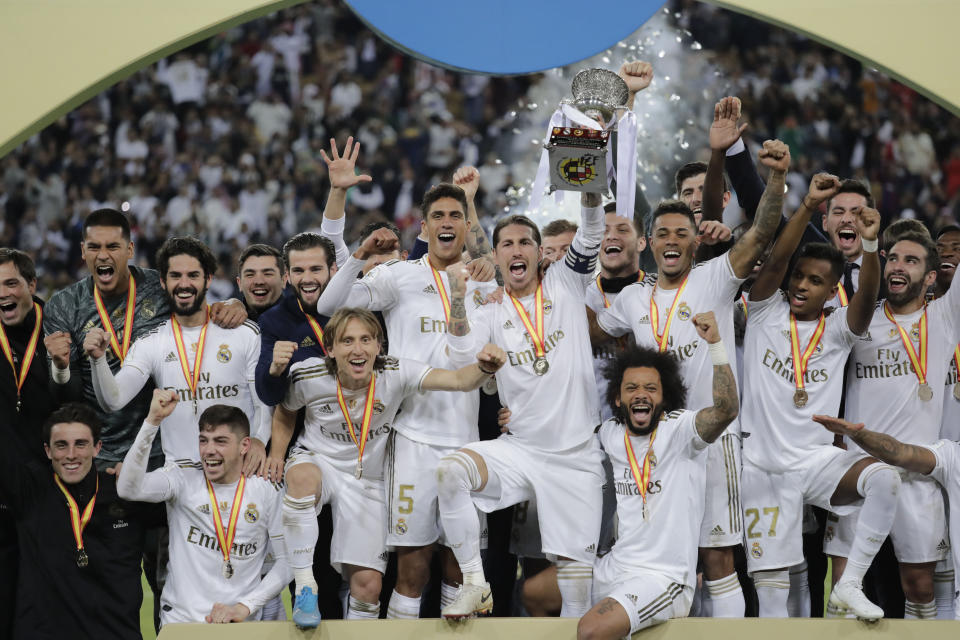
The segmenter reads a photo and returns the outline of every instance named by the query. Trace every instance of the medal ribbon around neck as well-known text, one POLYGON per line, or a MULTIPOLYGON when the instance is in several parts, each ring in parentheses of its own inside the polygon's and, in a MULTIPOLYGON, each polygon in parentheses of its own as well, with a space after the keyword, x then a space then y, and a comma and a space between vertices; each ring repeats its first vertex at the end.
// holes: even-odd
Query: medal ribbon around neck
POLYGON ((451 305, 449 298, 440 273, 436 268, 435 269, 427 256, 426 261, 432 272, 441 300, 444 312, 445 321, 449 323, 450 319, 451 305))
MULTIPOLYGON (((609 308, 611 305, 601 285, 601 276, 599 273, 596 278, 596 285, 602 297, 604 308, 609 308)), ((645 276, 645 272, 639 269, 638 274, 637 282, 642 281, 645 276)))
POLYGON ((659 311, 655 299, 657 284, 655 283, 650 298, 650 316, 651 326, 658 349, 661 353, 667 351, 669 334, 676 308, 686 286, 690 273, 689 271, 680 285, 668 312, 663 334, 659 334, 659 311))
POLYGON ((304 310, 302 304, 298 298, 298 305, 301 311, 304 315, 316 338, 323 354, 326 356, 327 354, 326 350, 323 344, 324 333, 322 328, 315 318, 304 310))
POLYGON ((131 274, 129 278, 127 301, 124 317, 124 337, 121 345, 100 294, 98 288, 94 284, 94 300, 97 311, 104 329, 109 335, 112 349, 122 364, 128 352, 131 340, 135 310, 136 290, 136 283, 134 278, 131 274))
POLYGON ((957 372, 958 376, 958 384, 960 384, 960 343, 955 347, 954 354, 954 360, 955 368, 957 372))
POLYGON ((796 389, 801 392, 805 388, 804 375, 807 369, 809 360, 815 351, 822 337, 825 327, 825 316, 821 311, 817 326, 801 355, 796 316, 791 311, 790 316, 790 329, 791 349, 796 389))
POLYGON ((338 377, 337 382, 337 400, 343 416, 347 424, 349 433, 351 438, 358 448, 358 458, 357 462, 358 468, 361 468, 363 455, 365 449, 373 414, 374 398, 376 382, 376 374, 372 372, 370 382, 367 390, 361 424, 360 433, 359 438, 352 421, 343 395, 342 387, 338 377))
POLYGON ((214 489, 209 479, 205 479, 212 508, 212 513, 215 531, 223 556, 225 563, 229 563, 231 550, 241 509, 245 485, 245 476, 241 475, 234 495, 226 531, 224 529, 219 507, 214 489))
POLYGON ((545 357, 544 321, 543 304, 543 287, 542 282, 538 286, 535 294, 534 305, 534 319, 533 323, 520 301, 511 294, 508 294, 523 324, 531 338, 537 358, 545 357))
POLYGON ((742 305, 742 308, 745 322, 748 319, 748 302, 745 294, 741 294, 739 299, 742 305))
POLYGON ((653 452, 653 446, 657 431, 656 427, 651 433, 647 451, 643 459, 642 464, 638 463, 630 438, 629 427, 624 431, 624 439, 627 458, 634 479, 639 491, 645 510, 646 504, 646 497, 647 489, 651 473, 651 456, 653 452))
POLYGON ((59 477, 54 472, 54 480, 60 490, 63 494, 66 500, 70 517, 72 530, 75 541, 78 554, 82 555, 84 551, 83 532, 92 517, 99 487, 99 475, 96 476, 96 484, 94 493, 81 514, 77 503, 64 485, 59 477))
POLYGON ((14 360, 13 351, 8 339, 5 328, 0 322, 0 346, 13 371, 14 380, 17 387, 17 395, 19 400, 20 392, 24 384, 34 357, 39 339, 40 331, 42 324, 42 309, 38 303, 34 302, 35 318, 35 325, 23 355, 20 372, 18 373, 14 360))
POLYGON ((849 303, 848 296, 843 286, 842 285, 838 287, 837 297, 841 308, 847 307, 849 303))
POLYGON ((202 327, 197 345, 197 349, 193 371, 190 372, 185 344, 182 335, 182 330, 175 314, 171 314, 171 323, 179 359, 184 377, 193 395, 194 400, 196 400, 196 391, 199 381, 205 340, 209 323, 209 306, 206 312, 206 317, 202 327))
POLYGON ((886 317, 898 330, 903 344, 920 385, 926 384, 927 358, 928 345, 927 314, 927 310, 925 305, 924 310, 919 322, 919 355, 914 348, 910 338, 906 331, 895 319, 889 309, 888 303, 885 301, 883 305, 883 310, 886 317))

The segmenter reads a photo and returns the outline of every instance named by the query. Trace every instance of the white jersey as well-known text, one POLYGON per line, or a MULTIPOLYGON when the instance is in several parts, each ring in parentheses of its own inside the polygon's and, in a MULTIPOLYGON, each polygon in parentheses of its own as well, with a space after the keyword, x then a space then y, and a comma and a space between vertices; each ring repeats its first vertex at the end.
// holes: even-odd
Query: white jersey
POLYGON ((956 360, 951 358, 945 385, 943 412, 940 437, 946 439, 954 441, 960 441, 960 401, 955 394, 955 389, 960 391, 960 377, 956 360))
MULTIPOLYGON (((216 404, 225 404, 241 408, 250 419, 251 436, 266 444, 270 435, 270 412, 260 401, 255 391, 255 372, 260 353, 260 333, 256 324, 248 321, 233 329, 226 329, 209 322, 207 330, 195 403, 179 359, 171 321, 167 320, 153 331, 135 341, 114 380, 121 398, 132 397, 140 390, 149 376, 157 387, 176 391, 179 401, 173 412, 161 425, 161 442, 166 461, 198 460, 198 419, 205 409, 216 404)), ((193 371, 201 327, 181 327, 189 371, 193 371)), ((94 375, 94 385, 99 397, 105 380, 103 376, 94 375)))
MULTIPOLYGON (((271 541, 276 548, 284 544, 281 518, 282 496, 280 487, 256 476, 246 479, 242 503, 242 512, 238 519, 231 553, 232 577, 227 580, 223 575, 223 556, 214 526, 209 495, 203 472, 198 463, 170 463, 160 470, 147 474, 147 478, 161 474, 167 478, 168 488, 165 496, 169 527, 169 559, 168 576, 161 597, 163 623, 182 622, 203 622, 216 602, 231 604, 242 602, 253 608, 248 599, 256 593, 257 607, 280 592, 258 594, 271 541)), ((225 532, 228 525, 237 482, 230 484, 213 484, 225 532)))
MULTIPOLYGON (((324 457, 347 473, 354 471, 358 456, 358 448, 354 442, 338 402, 336 377, 329 372, 323 359, 311 358, 292 365, 290 373, 290 384, 282 406, 291 411, 306 407, 305 427, 296 444, 324 457)), ((423 380, 432 369, 429 365, 413 360, 384 357, 384 369, 375 372, 374 405, 362 462, 364 478, 382 479, 385 449, 392 423, 403 400, 420 393, 423 380)), ((359 438, 368 388, 350 390, 343 388, 342 393, 357 437, 359 438)))
POLYGON ((960 443, 948 440, 940 440, 930 445, 925 445, 935 454, 936 462, 935 468, 929 475, 937 481, 945 490, 948 502, 948 529, 955 574, 960 571, 960 543, 960 443))
MULTIPOLYGON (((808 362, 804 380, 808 401, 804 407, 798 409, 794 403, 795 386, 790 333, 790 307, 785 294, 779 290, 765 300, 757 301, 748 298, 746 328, 744 342, 744 375, 741 413, 743 429, 751 434, 743 440, 743 458, 767 472, 784 472, 798 465, 813 451, 833 442, 832 434, 811 419, 814 414, 837 415, 841 403, 843 370, 850 351, 857 337, 848 327, 847 308, 837 309, 825 317, 825 326, 820 342, 808 362)), ((798 338, 801 351, 805 350, 819 321, 797 321, 798 338)))
MULTIPOLYGON (((867 333, 855 343, 848 367, 844 418, 848 420, 865 423, 873 430, 884 433, 904 442, 923 444, 935 442, 939 437, 943 412, 945 384, 954 350, 960 338, 960 287, 949 290, 946 295, 926 305, 928 336, 927 380, 933 392, 933 399, 922 401, 918 396, 919 383, 898 330, 885 315, 883 302, 877 304, 867 333)), ((919 356, 919 321, 924 311, 922 307, 913 313, 893 316, 910 338, 919 356)))
MULTIPOLYGON (((618 530, 617 539, 610 552, 615 564, 629 573, 631 569, 658 572, 679 583, 694 587, 696 583, 697 548, 700 536, 700 524, 704 509, 706 474, 706 449, 709 445, 697 433, 695 423, 697 412, 682 410, 664 415, 658 425, 653 446, 655 461, 652 465, 646 496, 648 516, 643 518, 643 502, 628 461, 624 439, 625 426, 613 420, 604 422, 598 433, 601 445, 611 461, 617 502, 618 530)), ((649 447, 649 436, 630 435, 630 439, 637 462, 641 465, 649 447)))
MULTIPOLYGON (((437 368, 450 369, 456 368, 446 353, 446 319, 443 302, 427 258, 412 261, 392 261, 378 266, 358 281, 351 276, 362 268, 363 261, 351 257, 331 281, 324 293, 323 303, 332 298, 338 299, 338 306, 357 306, 376 311, 382 311, 390 344, 390 355, 399 358, 412 358, 437 368)), ((432 391, 406 401, 393 427, 411 440, 442 446, 459 446, 478 439, 479 392, 460 393, 432 391)), ((469 314, 482 304, 487 294, 496 288, 496 283, 467 282, 466 306, 469 314)), ((449 301, 450 287, 445 270, 438 270, 449 301)), ((320 312, 333 311, 324 307, 320 312)))
MULTIPOLYGON (((714 311, 721 339, 731 349, 735 344, 733 306, 739 288, 744 280, 735 275, 729 261, 729 253, 694 266, 689 273, 684 290, 677 304, 668 339, 668 351, 678 359, 682 376, 688 389, 687 406, 694 411, 714 405, 711 386, 702 382, 713 378, 713 366, 706 343, 701 340, 692 321, 693 316, 699 313, 714 311)), ((611 336, 619 336, 632 331, 638 345, 657 349, 650 314, 650 299, 658 278, 657 274, 649 274, 643 280, 624 289, 610 308, 603 310, 597 317, 599 326, 611 336)), ((658 332, 663 333, 671 306, 678 294, 678 289, 665 290, 657 286, 655 301, 657 305, 659 325, 658 332)), ((739 420, 734 420, 728 428, 727 433, 739 433, 739 420)))
MULTIPOLYGON (((607 344, 600 348, 593 348, 593 365, 598 394, 598 401, 602 419, 606 420, 612 417, 612 410, 606 402, 607 382, 603 372, 605 366, 619 354, 618 346, 607 344)), ((600 288, 599 275, 590 281, 586 288, 586 305, 597 314, 614 303, 620 292, 605 292, 600 288)), ((645 273, 640 271, 638 281, 645 277, 645 273)))

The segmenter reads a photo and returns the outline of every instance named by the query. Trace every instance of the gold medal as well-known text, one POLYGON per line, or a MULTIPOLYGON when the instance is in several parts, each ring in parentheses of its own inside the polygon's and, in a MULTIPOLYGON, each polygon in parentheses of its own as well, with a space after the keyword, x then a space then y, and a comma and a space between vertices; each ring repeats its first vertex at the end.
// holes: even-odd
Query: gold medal
POLYGON ((132 273, 129 278, 127 299, 124 317, 124 334, 122 342, 118 338, 98 289, 95 284, 93 294, 95 305, 103 327, 110 339, 110 343, 114 354, 122 363, 128 352, 133 331, 133 325, 135 309, 136 291, 136 283, 132 273))
POLYGON ((532 321, 519 300, 509 293, 507 293, 522 322, 533 344, 535 355, 533 366, 534 373, 539 376, 545 375, 549 369, 549 365, 546 359, 545 338, 543 303, 543 285, 541 281, 537 288, 534 300, 534 317, 532 321))
POLYGON ((76 565, 80 568, 85 568, 89 563, 89 559, 85 551, 83 539, 83 532, 92 517, 99 488, 99 475, 96 475, 95 492, 81 514, 77 503, 57 475, 54 472, 54 480, 66 500, 77 551, 76 565))
POLYGON ((797 408, 803 408, 807 404, 809 397, 807 392, 803 389, 797 389, 793 397, 793 402, 797 408))
POLYGON ((933 399, 934 394, 932 389, 930 385, 925 383, 919 385, 918 392, 918 396, 922 401, 927 402, 933 399))
POLYGON ((790 316, 790 330, 791 350, 796 390, 793 399, 796 409, 805 407, 809 399, 808 393, 805 389, 804 377, 810 360, 820 342, 825 329, 825 315, 821 312, 817 325, 804 351, 800 352, 799 334, 795 315, 791 311, 790 316))
POLYGON ((666 352, 669 345, 669 334, 670 330, 678 303, 686 287, 690 272, 688 272, 683 281, 678 288, 677 292, 667 314, 663 333, 659 334, 659 310, 655 300, 657 286, 656 282, 650 296, 649 316, 654 338, 660 352, 666 352))
POLYGON ((533 368, 536 375, 541 376, 547 373, 549 369, 549 364, 545 357, 542 356, 535 359, 533 364, 533 368))
POLYGON ((646 454, 643 459, 642 463, 639 463, 634 452, 630 437, 629 428, 624 431, 624 439, 626 454, 629 466, 642 500, 642 518, 647 521, 648 515, 646 497, 652 469, 656 462, 656 458, 653 451, 653 446, 657 431, 655 427, 651 433, 646 454))
POLYGON ((362 475, 362 460, 365 448, 369 435, 370 426, 372 421, 376 383, 376 373, 372 373, 367 392, 360 427, 360 433, 357 434, 342 392, 341 384, 338 377, 336 390, 338 403, 342 414, 346 422, 349 434, 358 449, 358 457, 354 475, 358 480, 362 475))
POLYGON ((223 555, 222 574, 224 578, 229 579, 233 576, 234 572, 230 557, 232 547, 241 510, 246 478, 241 473, 233 500, 226 530, 224 528, 215 492, 209 479, 205 479, 211 504, 214 527, 218 543, 223 555))
POLYGON ((918 396, 921 401, 928 402, 933 398, 933 391, 926 378, 927 370, 928 334, 927 310, 925 306, 918 324, 919 341, 918 349, 914 349, 910 336, 893 316, 886 301, 883 304, 883 311, 888 320, 894 325, 900 336, 903 345, 919 383, 918 396))
POLYGON ((198 403, 197 391, 200 378, 201 366, 206 335, 209 324, 209 308, 208 306, 205 320, 199 335, 193 371, 190 372, 185 344, 183 340, 181 327, 176 318, 176 314, 171 314, 171 324, 181 368, 185 379, 191 391, 195 416, 198 411, 198 403))

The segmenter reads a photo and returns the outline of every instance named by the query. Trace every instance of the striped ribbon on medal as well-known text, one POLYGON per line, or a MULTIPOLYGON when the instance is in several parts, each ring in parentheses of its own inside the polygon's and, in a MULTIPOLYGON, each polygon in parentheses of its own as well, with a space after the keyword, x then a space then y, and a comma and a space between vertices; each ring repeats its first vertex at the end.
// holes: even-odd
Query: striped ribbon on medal
POLYGON ((739 299, 741 303, 743 311, 744 319, 745 321, 748 320, 748 305, 745 293, 741 295, 739 299))
POLYGON ((231 550, 241 509, 245 485, 245 476, 241 474, 232 503, 230 514, 226 531, 224 529, 219 507, 214 489, 209 479, 205 479, 212 508, 212 512, 215 531, 223 556, 225 563, 229 563, 231 550))
POLYGON ((342 391, 342 387, 338 378, 337 381, 337 399, 340 409, 348 427, 349 433, 358 450, 358 455, 357 468, 361 468, 363 455, 368 436, 373 413, 375 388, 376 384, 376 374, 372 372, 370 382, 367 390, 361 424, 359 438, 350 416, 342 391))
POLYGON ((104 329, 109 335, 113 352, 122 363, 129 349, 133 328, 136 294, 136 283, 134 278, 131 274, 129 278, 127 301, 124 317, 124 336, 121 345, 98 289, 94 284, 94 300, 97 311, 104 329))
POLYGON ((924 310, 919 322, 919 353, 915 350, 907 332, 895 319, 889 309, 888 303, 884 300, 883 310, 886 317, 897 329, 914 370, 920 385, 926 385, 928 340, 927 309, 924 305, 924 310))
MULTIPOLYGON (((596 278, 596 285, 602 297, 604 308, 609 308, 611 305, 601 285, 601 277, 599 273, 596 278)), ((645 272, 639 269, 638 274, 637 282, 642 281, 645 276, 645 272)))
POLYGON ((955 347, 954 354, 954 362, 956 370, 958 374, 958 383, 960 383, 960 343, 955 347))
POLYGON ((179 323, 176 318, 176 314, 171 314, 171 324, 183 375, 196 401, 196 391, 199 381, 204 347, 207 330, 209 323, 209 306, 206 313, 206 318, 202 327, 197 345, 197 349, 193 371, 190 371, 185 345, 182 335, 182 330, 179 323))
POLYGON ((542 282, 538 286, 535 294, 534 307, 534 319, 533 323, 520 301, 508 292, 508 295, 531 339, 537 358, 545 357, 544 321, 543 306, 543 287, 542 282))
POLYGON ((843 286, 842 285, 838 287, 837 297, 841 308, 848 306, 849 302, 847 294, 843 286))
POLYGON ((55 472, 54 475, 54 480, 60 490, 65 497, 70 517, 72 530, 78 553, 78 557, 82 557, 84 553, 83 531, 92 517, 99 488, 99 477, 97 474, 95 489, 94 493, 81 514, 77 503, 62 482, 55 472))
POLYGON ((440 273, 430 262, 429 257, 427 257, 426 261, 432 272, 441 300, 444 312, 445 321, 449 323, 450 319, 450 314, 451 304, 441 277, 440 273))
POLYGON ((304 315, 316 338, 323 354, 326 356, 327 353, 323 343, 324 334, 323 329, 314 317, 306 312, 303 308, 302 304, 298 298, 297 302, 300 309, 304 315))
POLYGON ((627 458, 632 474, 641 496, 644 508, 644 515, 646 510, 646 495, 651 473, 651 457, 653 450, 653 446, 657 431, 656 427, 651 433, 647 451, 643 459, 642 465, 638 462, 630 440, 629 429, 625 429, 624 434, 624 439, 627 458))
POLYGON ((790 316, 790 329, 791 349, 796 389, 801 392, 805 387, 804 377, 809 360, 815 351, 822 337, 825 327, 825 315, 821 312, 818 323, 805 348, 801 354, 796 317, 791 311, 790 316))
POLYGON ((668 338, 677 305, 687 284, 690 273, 689 271, 678 289, 673 301, 668 312, 664 329, 663 334, 659 334, 659 311, 655 299, 657 284, 655 283, 650 298, 650 320, 653 333, 660 352, 665 352, 668 347, 668 338))
POLYGON ((0 322, 0 346, 13 371, 13 376, 17 387, 18 407, 20 392, 24 384, 34 357, 39 340, 40 330, 42 326, 42 309, 38 303, 34 302, 35 320, 35 325, 25 350, 21 363, 21 368, 18 374, 14 358, 14 354, 4 327, 0 322))

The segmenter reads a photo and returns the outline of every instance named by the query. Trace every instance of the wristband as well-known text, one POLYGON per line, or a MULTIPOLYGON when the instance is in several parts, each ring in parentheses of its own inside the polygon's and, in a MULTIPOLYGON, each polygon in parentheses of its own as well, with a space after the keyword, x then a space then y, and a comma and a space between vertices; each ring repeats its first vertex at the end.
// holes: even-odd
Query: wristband
POLYGON ((862 248, 863 252, 873 253, 877 253, 879 244, 877 239, 869 240, 861 238, 862 248))
POLYGON ((496 371, 488 371, 483 368, 479 363, 477 363, 478 369, 483 373, 487 375, 495 375, 496 371))
POLYGON ((816 212, 819 207, 820 202, 818 202, 812 206, 807 203, 807 196, 805 196, 802 201, 803 206, 810 212, 816 212))
POLYGON ((729 365, 729 361, 726 349, 722 340, 708 345, 708 348, 710 355, 713 366, 729 365))

